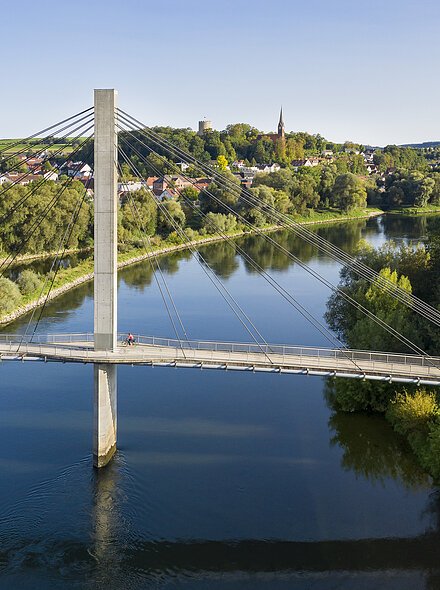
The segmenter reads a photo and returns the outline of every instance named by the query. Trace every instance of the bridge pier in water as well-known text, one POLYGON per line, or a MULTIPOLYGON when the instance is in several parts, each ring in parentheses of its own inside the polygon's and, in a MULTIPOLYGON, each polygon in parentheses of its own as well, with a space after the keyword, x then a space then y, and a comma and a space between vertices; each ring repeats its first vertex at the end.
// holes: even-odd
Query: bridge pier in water
MULTIPOLYGON (((117 214, 118 210, 117 191, 117 136, 115 120, 115 114, 117 94, 115 90, 95 90, 94 96, 95 118, 94 146, 94 350, 113 352, 117 345, 117 214)), ((105 466, 110 461, 116 450, 117 434, 117 370, 115 364, 94 364, 94 429, 93 444, 94 466, 99 468, 105 466)))
POLYGON ((117 370, 116 365, 104 364, 94 364, 94 446, 93 450, 94 462, 94 466, 99 468, 104 466, 110 461, 116 450, 117 432, 117 370))

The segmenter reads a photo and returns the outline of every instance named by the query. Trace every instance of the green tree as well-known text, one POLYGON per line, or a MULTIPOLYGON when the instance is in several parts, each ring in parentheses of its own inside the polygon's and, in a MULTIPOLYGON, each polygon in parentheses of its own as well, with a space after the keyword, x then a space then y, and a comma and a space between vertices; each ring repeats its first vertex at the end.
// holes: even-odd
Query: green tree
POLYGON ((124 196, 121 205, 120 214, 119 239, 124 242, 129 242, 132 238, 142 239, 143 232, 150 236, 155 234, 157 223, 157 206, 152 197, 146 190, 139 190, 124 196))
POLYGON ((167 236, 178 228, 183 228, 185 225, 185 214, 179 202, 171 200, 162 203, 158 212, 158 220, 157 227, 160 234, 167 236))
POLYGON ((237 221, 234 215, 230 214, 226 215, 219 213, 215 213, 209 212, 203 220, 203 227, 207 234, 215 234, 219 232, 229 232, 237 230, 237 221))
POLYGON ((199 191, 193 186, 189 186, 184 188, 180 191, 180 195, 181 199, 187 199, 191 201, 197 201, 199 197, 199 191))
POLYGON ((30 269, 24 269, 20 274, 17 281, 18 286, 22 294, 26 296, 36 292, 41 289, 42 282, 40 276, 36 273, 30 269))
POLYGON ((202 190, 199 196, 200 207, 202 212, 206 213, 210 212, 227 214, 229 211, 223 204, 233 209, 236 209, 239 197, 239 192, 240 182, 233 174, 226 170, 223 175, 229 182, 229 184, 235 185, 236 189, 230 188, 214 181, 206 189, 202 190), (214 199, 211 195, 215 197, 214 199))
POLYGON ((367 193, 364 185, 361 180, 351 173, 337 175, 332 191, 332 201, 335 206, 346 212, 358 208, 365 207, 366 203, 367 193))
POLYGON ((15 283, 8 279, 0 276, 0 314, 4 315, 14 310, 20 304, 22 297, 19 288, 15 283))

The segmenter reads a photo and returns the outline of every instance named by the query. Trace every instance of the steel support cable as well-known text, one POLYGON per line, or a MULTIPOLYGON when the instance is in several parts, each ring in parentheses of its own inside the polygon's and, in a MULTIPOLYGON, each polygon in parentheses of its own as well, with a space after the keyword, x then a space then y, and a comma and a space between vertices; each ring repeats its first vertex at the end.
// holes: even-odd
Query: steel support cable
POLYGON ((18 353, 35 315, 35 312, 40 302, 46 287, 50 273, 54 272, 52 279, 37 320, 30 338, 28 342, 32 342, 48 300, 57 275, 60 268, 61 262, 65 254, 67 244, 71 236, 81 209, 86 197, 91 178, 90 177, 81 196, 79 196, 73 211, 68 225, 59 243, 58 249, 53 261, 49 272, 44 282, 37 300, 37 303, 33 310, 19 344, 17 350, 18 353), (64 245, 63 253, 59 255, 64 245), (54 270, 56 263, 57 267, 55 271, 54 270))
MULTIPOLYGON (((21 180, 30 176, 31 172, 29 171, 25 173, 24 172, 22 178, 18 179, 14 182, 8 183, 4 189, 0 192, 0 196, 4 195, 13 187, 21 184, 21 180)), ((59 148, 49 157, 44 159, 45 162, 63 152, 64 148, 59 148)), ((93 129, 93 124, 84 130, 76 137, 74 137, 72 141, 75 141, 85 133, 93 129)), ((79 149, 91 138, 87 138, 77 149, 73 151, 70 155, 78 153, 79 149)), ((45 181, 50 180, 43 175, 42 181, 36 181, 40 183, 38 186, 43 185, 45 181)), ((84 124, 84 126, 91 122, 91 120, 84 124)), ((5 176, 6 173, 2 175, 5 176)))
MULTIPOLYGON (((152 149, 148 146, 142 142, 139 142, 143 145, 148 149, 152 149)), ((391 289, 393 295, 396 296, 395 291, 393 288, 392 291, 391 289)), ((403 301, 400 299, 402 302, 403 303, 407 304, 407 300, 403 301)), ((230 209, 232 213, 236 215, 236 212, 230 209)), ((233 189, 237 189, 238 188, 235 184, 233 189)), ((171 151, 168 147, 168 152, 171 153, 171 151)), ((222 203, 221 203, 224 208, 226 206, 222 203)), ((422 315, 425 315, 421 312, 418 312, 422 315)), ((137 141, 141 141, 137 138, 136 137, 137 141)), ((157 142, 153 142, 157 144, 159 143, 157 142)), ((436 321, 431 319, 431 321, 436 321)), ((391 284, 395 286, 393 283, 391 284)), ((421 303, 425 305, 423 302, 421 303)), ((128 124, 126 123, 125 123, 126 125, 128 124)), ((133 126, 132 123, 131 126, 133 126)), ((212 193, 211 196, 213 196, 212 193)), ((413 310, 416 311, 416 309, 413 310)), ((125 131, 127 131, 126 129, 125 131)), ((254 204, 253 202, 252 204, 254 204)), ((266 237, 265 239, 267 239, 266 237)), ((407 295, 408 297, 408 294, 407 295)))
POLYGON ((80 116, 93 110, 94 108, 93 106, 88 108, 57 123, 35 133, 34 134, 23 139, 18 140, 15 144, 9 145, 0 151, 0 156, 4 152, 22 143, 30 140, 40 136, 45 133, 67 122, 80 116))
MULTIPOLYGON (((57 136, 53 134, 42 138, 42 141, 46 141, 50 139, 54 140, 51 145, 55 144, 55 140, 68 139, 71 133, 74 132, 82 126, 87 124, 92 121, 94 117, 93 113, 88 113, 88 114, 77 120, 62 128, 57 130, 57 133, 68 130, 65 134, 61 136, 57 136), (87 121, 78 127, 72 129, 75 125, 87 119, 87 121)), ((15 152, 7 157, 0 160, 0 163, 4 163, 17 156, 29 151, 29 146, 25 149, 20 151, 15 152)), ((23 164, 27 163, 30 159, 34 158, 34 155, 30 155, 24 160, 12 167, 8 172, 18 167, 23 164)), ((54 156, 53 155, 48 158, 43 158, 43 162, 50 158, 54 156)), ((0 176, 1 177, 5 175, 3 172, 0 176)), ((73 141, 66 141, 67 144, 73 141)))
MULTIPOLYGON (((279 212, 275 213, 269 209, 269 206, 261 205, 253 196, 252 200, 246 199, 242 193, 249 194, 244 188, 239 198, 244 202, 271 216, 280 226, 290 230, 313 246, 325 252, 333 259, 338 262, 347 266, 359 276, 372 284, 378 285, 382 290, 387 292, 413 311, 438 326, 440 326, 440 312, 422 300, 406 291, 388 279, 366 266, 361 261, 352 262, 354 259, 348 256, 344 257, 338 255, 331 252, 327 245, 318 242, 324 239, 312 232, 303 233, 299 230, 300 224, 295 224, 284 215, 279 212), (315 236, 311 240, 310 236, 315 236)), ((222 185, 230 190, 230 185, 222 185)), ((238 192, 238 187, 234 187, 238 192)), ((217 180, 218 184, 222 183, 217 180)))
MULTIPOLYGON (((91 118, 81 125, 75 129, 75 132, 81 129, 81 132, 70 140, 70 144, 82 137, 82 133, 86 133, 93 128, 93 118, 91 118), (89 125, 90 122, 92 125, 89 125), (87 127, 84 129, 82 128, 87 127)), ((8 183, 6 187, 0 192, 0 196, 6 193, 12 188, 17 185, 25 178, 26 178, 32 174, 32 173, 29 169, 28 172, 22 174, 22 177, 11 183, 8 183)), ((60 147, 59 149, 54 151, 51 155, 43 158, 44 163, 56 157, 64 151, 65 147, 60 147)), ((29 156, 25 161, 19 163, 16 167, 21 165, 29 161, 33 157, 29 156)), ((10 171, 0 174, 0 178, 6 176, 10 171)), ((78 153, 78 149, 68 155, 70 156, 74 153, 78 153)), ((72 133, 71 129, 68 133, 72 133)), ((62 136, 60 139, 64 139, 62 136)))
MULTIPOLYGON (((32 223, 18 249, 14 254, 15 255, 10 254, 4 259, 0 265, 0 276, 3 276, 6 271, 11 267, 16 259, 20 254, 24 247, 40 226, 42 221, 46 219, 51 210, 58 204, 63 194, 72 184, 74 180, 74 177, 69 177, 51 199, 44 209, 40 211, 36 219, 32 223)), ((90 137, 87 141, 91 141, 90 137)), ((77 168, 79 168, 78 164, 77 168)))
MULTIPOLYGON (((162 281, 172 305, 177 318, 182 330, 182 332, 188 343, 189 343, 188 336, 172 296, 170 292, 157 256, 153 249, 148 235, 146 232, 135 204, 134 200, 129 193, 129 202, 133 217, 141 234, 145 249, 150 252, 150 256, 148 258, 152 271, 169 319, 177 339, 181 345, 181 349, 185 359, 186 357, 176 325, 161 285, 154 268, 153 258, 162 281), (148 245, 146 247, 146 240, 148 245)), ((117 163, 120 175, 122 178, 121 168, 117 163)), ((122 155, 122 149, 118 148, 119 153, 122 155)))
MULTIPOLYGON (((47 182, 51 182, 47 178, 43 178, 40 182, 35 183, 30 190, 23 195, 19 199, 7 213, 0 218, 0 226, 6 221, 25 203, 26 203, 29 198, 47 182)), ((89 137, 83 141, 72 154, 79 152, 92 138, 89 137)), ((2 192, 0 192, 0 196, 8 191, 8 187, 2 192)), ((93 126, 92 126, 87 129, 91 130, 93 126)), ((78 165, 77 169, 80 167, 78 165)))
MULTIPOLYGON (((290 293, 276 281, 276 279, 266 271, 242 248, 229 235, 219 228, 219 226, 195 205, 191 200, 184 195, 181 189, 175 187, 175 189, 188 206, 203 219, 207 220, 211 227, 215 229, 216 233, 222 236, 226 242, 235 252, 238 251, 243 258, 293 307, 317 330, 334 346, 335 344, 340 351, 347 356, 347 359, 351 361, 360 372, 363 372, 350 355, 347 348, 337 336, 316 318, 290 293)), ((158 172, 154 165, 150 164, 154 171, 158 172)), ((193 181, 192 185, 196 185, 196 181, 193 181)))
MULTIPOLYGON (((234 210, 215 197, 212 193, 209 193, 215 200, 234 215, 239 218, 255 232, 262 236, 268 242, 274 245, 280 251, 293 260, 315 278, 335 293, 339 295, 373 321, 415 352, 424 356, 428 359, 429 357, 426 352, 421 349, 417 345, 390 326, 338 287, 334 285, 285 248, 278 243, 260 229, 254 226, 234 210)), ((152 149, 141 142, 139 142, 149 149, 152 149)), ((126 141, 121 135, 120 140, 126 141)))
MULTIPOLYGON (((327 250, 328 254, 337 261, 346 264, 354 270, 360 276, 372 282, 378 283, 386 290, 406 305, 433 323, 440 325, 440 312, 428 304, 416 297, 407 293, 407 292, 359 261, 357 261, 341 250, 338 250, 346 257, 344 262, 327 250), (362 269, 354 268, 355 265, 362 269)), ((252 199, 251 205, 267 213, 270 208, 267 204, 264 208, 247 189, 242 189, 221 175, 182 150, 174 146, 156 134, 154 136, 159 139, 152 139, 147 133, 154 134, 154 132, 136 128, 136 130, 161 147, 167 150, 169 154, 173 156, 178 153, 192 162, 198 162, 198 167, 215 175, 219 184, 236 191, 240 191, 240 198, 246 202, 249 202, 242 198, 245 191, 252 199)), ((289 228, 299 235, 299 232, 308 232, 308 235, 314 236, 313 244, 325 251, 326 248, 338 248, 319 236, 307 230, 301 225, 294 222, 288 217, 272 208, 272 215, 275 215, 278 223, 283 220, 288 224, 289 228), (317 239, 321 240, 326 246, 316 244, 317 239)), ((308 239, 304 233, 299 236, 308 239)), ((133 123, 129 123, 133 129, 133 123)), ((125 125, 129 124, 124 121, 125 125)))
MULTIPOLYGON (((287 291, 249 255, 225 233, 205 214, 191 202, 191 200, 185 197, 180 189, 176 188, 177 192, 194 211, 203 218, 208 220, 211 226, 215 228, 218 234, 220 234, 233 249, 238 251, 265 280, 317 330, 333 345, 337 342, 337 347, 355 366, 360 371, 362 370, 350 356, 347 349, 337 336, 330 331, 327 327, 320 322, 300 303, 287 291)), ((138 151, 137 156, 146 163, 145 157, 138 151)), ((194 186, 196 183, 194 179, 187 178, 194 186)), ((152 150, 151 153, 155 153, 159 158, 164 158, 152 150)), ((154 165, 151 165, 154 171, 158 172, 154 165)))
POLYGON ((278 223, 282 223, 282 227, 287 227, 301 237, 327 253, 331 257, 339 262, 347 265, 359 275, 372 283, 375 282, 406 305, 433 323, 440 325, 440 312, 422 300, 410 294, 363 263, 352 257, 323 238, 306 229, 269 205, 262 206, 253 194, 246 189, 242 189, 219 173, 183 150, 173 145, 151 130, 134 128, 133 122, 126 123, 128 116, 138 124, 142 124, 128 114, 126 118, 120 115, 121 120, 132 127, 132 131, 136 131, 142 134, 173 156, 176 154, 194 164, 206 173, 214 175, 218 183, 239 194, 242 200, 266 213, 270 213, 278 223), (248 195, 248 199, 243 199, 243 194, 248 195))
MULTIPOLYGON (((204 257, 194 249, 186 233, 175 223, 173 219, 155 198, 147 188, 147 193, 151 197, 178 234, 183 238, 194 259, 197 261, 203 271, 220 294, 239 321, 272 365, 273 362, 264 350, 261 344, 240 315, 241 314, 247 321, 261 339, 265 346, 269 349, 269 345, 258 330, 252 321, 218 278, 204 257)), ((130 161, 123 151, 124 158, 126 162, 130 161)), ((135 172, 140 176, 139 171, 135 172)), ((123 141, 127 142, 121 137, 123 141)))

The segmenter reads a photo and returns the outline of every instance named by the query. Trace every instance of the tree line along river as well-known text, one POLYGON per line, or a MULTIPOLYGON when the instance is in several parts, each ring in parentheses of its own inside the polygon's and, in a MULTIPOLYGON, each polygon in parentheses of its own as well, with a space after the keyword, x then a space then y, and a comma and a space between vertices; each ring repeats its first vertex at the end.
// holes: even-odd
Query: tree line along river
MULTIPOLYGON (((325 403, 325 380, 319 378, 121 366, 118 373, 118 454, 110 467, 97 473, 92 468, 91 454, 93 373, 90 366, 46 363, 2 363, 0 392, 0 588, 147 588, 321 588, 440 588, 440 568, 436 560, 440 547, 440 495, 428 476, 419 468, 405 443, 380 416, 335 414, 325 403)), ((269 342, 329 346, 328 342, 288 305, 226 242, 200 248, 202 255, 269 342)), ((177 252, 159 260, 189 338, 249 341, 249 337, 205 275, 198 261, 188 252, 177 252)), ((174 337, 148 260, 119 272, 119 331, 174 337)), ((412 242, 424 239, 436 220, 432 217, 383 217, 317 227, 316 232, 351 253, 362 238, 376 246, 389 239, 412 242)), ((322 319, 330 292, 260 237, 242 237, 236 242, 314 314, 322 319)), ((46 305, 39 332, 85 332, 93 330, 93 284, 85 284, 46 305)), ((272 237, 336 285, 341 267, 287 232, 277 232, 272 237)), ((30 319, 24 316, 1 331, 22 332, 30 319)), ((42 272, 46 263, 39 261, 30 266, 42 272)))

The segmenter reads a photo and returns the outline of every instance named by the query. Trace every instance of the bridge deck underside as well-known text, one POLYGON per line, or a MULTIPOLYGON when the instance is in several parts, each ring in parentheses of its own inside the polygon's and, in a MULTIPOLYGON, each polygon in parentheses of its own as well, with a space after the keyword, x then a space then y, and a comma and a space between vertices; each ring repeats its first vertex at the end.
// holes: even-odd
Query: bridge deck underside
POLYGON ((19 346, 13 342, 0 344, 0 357, 4 360, 29 360, 40 359, 65 362, 173 366, 290 373, 304 373, 329 376, 364 377, 368 379, 387 380, 440 385, 440 359, 432 357, 428 359, 417 357, 379 353, 363 353, 356 351, 333 351, 322 349, 327 354, 299 354, 257 351, 214 350, 214 343, 211 350, 200 349, 193 347, 166 346, 146 344, 137 344, 133 346, 120 346, 113 352, 95 351, 91 342, 77 340, 69 342, 37 343, 26 343, 19 346), (355 361, 351 358, 355 354, 359 356, 355 361))

